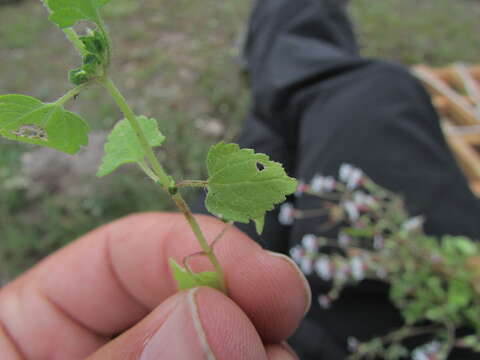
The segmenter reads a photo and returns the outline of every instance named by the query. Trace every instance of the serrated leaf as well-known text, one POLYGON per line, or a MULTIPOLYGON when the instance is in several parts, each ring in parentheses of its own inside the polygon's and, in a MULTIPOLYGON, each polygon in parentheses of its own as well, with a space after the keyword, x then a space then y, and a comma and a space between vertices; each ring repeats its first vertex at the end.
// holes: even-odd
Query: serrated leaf
POLYGON ((99 24, 100 22, 99 9, 109 2, 111 0, 45 0, 46 5, 51 12, 49 19, 61 28, 73 27, 78 21, 87 20, 99 24))
POLYGON ((257 229, 261 231, 262 220, 266 212, 273 209, 274 205, 285 201, 286 196, 294 192, 297 186, 297 181, 287 176, 281 164, 270 160, 267 155, 255 152, 251 149, 240 149, 237 144, 226 144, 222 142, 210 148, 207 159, 207 165, 209 177, 208 182, 208 194, 206 200, 206 207, 212 213, 224 219, 238 222, 247 223, 251 220, 257 221, 257 229))
POLYGON ((193 288, 197 287, 206 286, 222 291, 221 283, 218 274, 215 272, 204 272, 192 274, 190 273, 184 268, 170 258, 169 263, 173 276, 177 283, 177 287, 179 291, 187 290, 193 288))
POLYGON ((88 139, 89 125, 79 116, 66 110, 59 105, 44 103, 32 97, 23 95, 5 95, 0 97, 0 135, 8 139, 43 146, 50 147, 69 154, 74 154, 79 151, 81 147, 88 145, 88 139))
MULTIPOLYGON (((108 137, 108 141, 105 146, 105 154, 102 160, 102 163, 97 174, 100 177, 110 174, 123 164, 134 162, 138 162, 144 159, 145 153, 139 142, 135 133, 128 120, 124 119, 119 122, 114 128, 108 137)), ((142 116, 136 117, 151 146, 159 146, 164 142, 165 138, 158 129, 158 125, 156 120, 142 116)))

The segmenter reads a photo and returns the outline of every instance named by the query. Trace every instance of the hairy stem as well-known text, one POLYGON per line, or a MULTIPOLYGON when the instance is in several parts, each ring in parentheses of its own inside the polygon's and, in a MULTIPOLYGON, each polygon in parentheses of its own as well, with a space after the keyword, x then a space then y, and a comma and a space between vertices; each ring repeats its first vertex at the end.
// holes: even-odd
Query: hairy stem
MULTIPOLYGON (((109 77, 100 81, 109 92, 116 103, 132 127, 140 143, 153 172, 160 182, 164 190, 169 194, 169 186, 172 178, 167 174, 159 162, 140 125, 135 114, 126 101, 124 97, 109 77)), ((181 194, 170 195, 179 209, 183 214, 188 222, 202 249, 210 260, 219 276, 223 292, 227 291, 224 274, 219 262, 212 249, 201 230, 199 225, 181 194)))
POLYGON ((203 188, 208 186, 208 181, 194 180, 185 180, 176 184, 177 187, 203 187, 203 188))
POLYGON ((53 103, 60 106, 62 106, 67 102, 76 96, 80 94, 83 89, 89 85, 87 84, 83 84, 74 88, 69 91, 64 95, 53 103))
POLYGON ((138 164, 144 173, 151 179, 155 182, 157 182, 159 181, 157 176, 153 172, 149 166, 145 161, 146 160, 141 160, 143 161, 139 161, 138 164))

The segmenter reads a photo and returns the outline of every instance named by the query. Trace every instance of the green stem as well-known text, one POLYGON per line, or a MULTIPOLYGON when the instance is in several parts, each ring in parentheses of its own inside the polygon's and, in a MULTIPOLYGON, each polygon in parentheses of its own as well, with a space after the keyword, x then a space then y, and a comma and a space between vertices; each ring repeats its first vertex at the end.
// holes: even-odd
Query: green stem
POLYGON ((63 30, 67 38, 74 46, 80 54, 82 56, 84 56, 88 54, 87 50, 85 49, 84 45, 80 39, 79 39, 78 35, 74 29, 72 28, 65 28, 63 30))
POLYGON ((132 127, 137 137, 149 163, 161 183, 164 190, 168 192, 168 186, 170 182, 170 178, 166 173, 158 161, 154 152, 141 128, 136 116, 124 97, 120 92, 111 79, 108 77, 101 82, 109 92, 116 103, 132 127))
POLYGON ((106 31, 106 26, 100 14, 99 15, 99 21, 98 28, 101 33, 106 40, 107 50, 107 68, 110 64, 111 58, 111 40, 107 30, 106 31))
POLYGON ((156 183, 159 181, 158 178, 148 165, 144 160, 140 161, 139 160, 138 164, 145 174, 156 183))
POLYGON ((177 187, 203 187, 203 188, 208 186, 208 181, 194 180, 185 180, 181 182, 176 184, 177 187))
POLYGON ((89 84, 83 84, 74 88, 69 91, 64 95, 53 103, 56 105, 63 106, 64 104, 73 98, 81 93, 81 91, 89 84))
MULTIPOLYGON (((169 193, 169 186, 171 179, 160 164, 139 123, 136 116, 121 93, 110 78, 108 77, 101 81, 123 113, 135 132, 153 172, 161 183, 165 192, 169 193)), ((187 220, 203 251, 207 255, 214 267, 220 278, 222 288, 223 292, 227 292, 224 275, 223 271, 217 258, 202 232, 199 225, 181 194, 177 193, 176 195, 172 195, 172 198, 187 220)))

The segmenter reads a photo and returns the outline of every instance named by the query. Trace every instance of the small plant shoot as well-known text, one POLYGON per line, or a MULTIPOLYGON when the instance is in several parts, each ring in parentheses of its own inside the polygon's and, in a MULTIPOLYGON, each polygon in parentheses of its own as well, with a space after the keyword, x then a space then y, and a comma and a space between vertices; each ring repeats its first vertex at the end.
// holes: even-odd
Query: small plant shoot
POLYGON ((111 0, 45 0, 44 4, 50 13, 49 19, 61 29, 83 59, 81 66, 68 72, 68 78, 73 88, 60 98, 48 104, 29 96, 13 94, 0 96, 0 135, 7 139, 51 148, 72 155, 88 144, 89 124, 80 116, 64 108, 69 102, 91 86, 101 85, 110 95, 126 117, 115 125, 105 145, 105 154, 97 175, 102 177, 110 174, 123 164, 136 162, 140 169, 170 196, 185 217, 198 241, 201 251, 197 254, 209 258, 214 270, 195 274, 188 264, 188 258, 184 259, 182 266, 171 258, 170 262, 171 272, 177 283, 179 291, 199 286, 209 286, 228 293, 223 271, 213 247, 225 231, 212 241, 208 242, 182 196, 181 188, 202 186, 208 191, 206 206, 209 211, 229 224, 235 221, 245 223, 254 220, 258 232, 262 232, 265 214, 295 191, 297 183, 295 179, 288 177, 281 165, 270 160, 268 156, 249 149, 241 149, 235 144, 219 143, 210 149, 207 161, 209 178, 204 180, 178 181, 165 172, 153 149, 162 145, 165 139, 155 119, 135 113, 110 77, 111 42, 100 11, 111 0), (79 34, 74 27, 78 22, 87 22, 92 27, 79 34))

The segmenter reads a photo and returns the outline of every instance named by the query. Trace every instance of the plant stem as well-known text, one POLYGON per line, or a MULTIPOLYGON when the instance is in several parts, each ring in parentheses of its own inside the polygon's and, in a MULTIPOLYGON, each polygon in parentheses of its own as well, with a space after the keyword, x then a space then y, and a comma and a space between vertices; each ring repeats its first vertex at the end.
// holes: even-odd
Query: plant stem
MULTIPOLYGON (((169 194, 169 186, 172 178, 167 174, 159 162, 140 125, 135 114, 126 101, 124 97, 109 77, 102 79, 101 82, 109 92, 116 103, 132 127, 137 137, 155 176, 156 176, 161 183, 163 189, 169 194)), ((226 293, 227 291, 224 274, 219 262, 213 251, 212 247, 208 243, 190 209, 180 193, 174 195, 170 195, 187 220, 203 251, 207 255, 214 267, 220 279, 222 291, 226 293)))
POLYGON ((79 39, 78 35, 74 29, 72 28, 66 28, 62 30, 65 34, 67 38, 74 46, 80 54, 82 56, 84 56, 88 54, 87 50, 85 49, 84 45, 80 39, 79 39))
POLYGON ((181 182, 176 184, 177 187, 207 187, 208 185, 208 181, 194 180, 185 180, 181 182))
POLYGON ((81 93, 81 91, 89 84, 83 84, 74 88, 69 91, 64 95, 53 103, 60 106, 62 106, 67 102, 76 96, 81 93))
POLYGON ((156 176, 148 165, 145 160, 142 160, 137 163, 147 176, 155 182, 157 183, 159 181, 157 176, 156 176))

